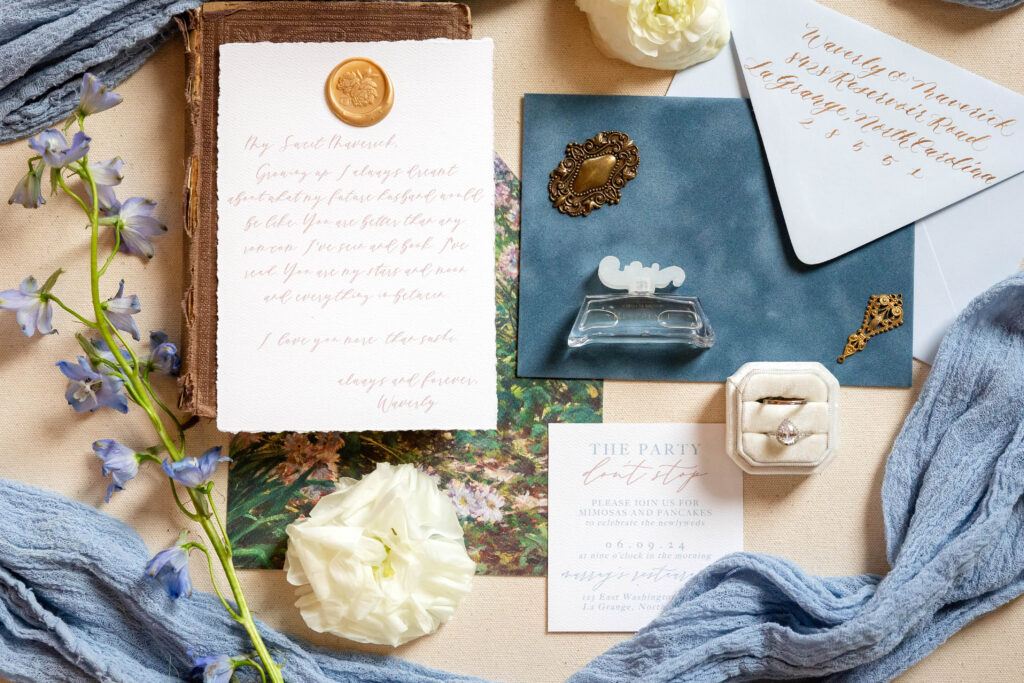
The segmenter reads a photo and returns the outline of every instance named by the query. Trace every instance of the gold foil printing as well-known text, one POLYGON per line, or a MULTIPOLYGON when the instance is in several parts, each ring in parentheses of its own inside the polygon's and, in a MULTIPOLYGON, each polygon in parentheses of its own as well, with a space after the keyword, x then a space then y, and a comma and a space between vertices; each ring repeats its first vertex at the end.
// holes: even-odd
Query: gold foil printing
POLYGON ((621 199, 621 191, 629 181, 636 177, 639 164, 639 152, 633 141, 625 133, 605 130, 581 144, 573 142, 566 146, 565 157, 550 174, 549 198, 557 210, 571 216, 587 216, 594 210, 606 204, 618 204, 621 199))
POLYGON ((330 108, 337 117, 349 125, 363 127, 375 125, 389 114, 394 102, 394 89, 389 77, 381 67, 369 59, 358 57, 345 60, 334 68, 328 77, 325 86, 325 97, 330 108))

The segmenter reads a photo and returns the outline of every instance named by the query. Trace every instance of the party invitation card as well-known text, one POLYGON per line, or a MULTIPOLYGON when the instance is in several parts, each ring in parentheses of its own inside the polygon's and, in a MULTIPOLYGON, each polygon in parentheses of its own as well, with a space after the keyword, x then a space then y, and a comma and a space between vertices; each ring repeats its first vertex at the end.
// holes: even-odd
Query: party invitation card
POLYGON ((223 431, 469 429, 493 429, 496 425, 493 228, 492 43, 488 40, 432 40, 366 43, 236 43, 221 45, 218 139, 218 427, 223 431))
POLYGON ((638 630, 656 616, 688 579, 718 558, 743 549, 742 473, 725 454, 724 425, 718 424, 551 424, 549 430, 549 520, 548 631, 628 632, 638 630))

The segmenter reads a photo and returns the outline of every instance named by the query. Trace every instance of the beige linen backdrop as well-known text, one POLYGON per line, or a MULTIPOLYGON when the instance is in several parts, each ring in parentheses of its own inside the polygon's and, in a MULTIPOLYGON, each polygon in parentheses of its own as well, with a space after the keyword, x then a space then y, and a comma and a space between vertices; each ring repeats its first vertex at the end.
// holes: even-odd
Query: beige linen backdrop
MULTIPOLYGON (((0 428, 0 475, 65 493, 131 523, 154 551, 172 543, 183 523, 155 471, 133 482, 108 505, 102 505, 106 483, 89 445, 97 438, 116 438, 130 444, 149 444, 151 431, 138 409, 126 418, 109 410, 79 417, 63 400, 64 381, 53 362, 76 356, 75 325, 58 310, 59 336, 24 338, 10 314, 0 314, 0 400, 5 418, 0 428)), ((810 571, 830 575, 887 571, 880 499, 885 456, 927 373, 927 366, 916 363, 913 390, 844 389, 842 393, 842 449, 825 473, 814 477, 748 476, 744 478, 745 548, 789 557, 810 571)), ((122 154, 126 162, 121 196, 147 195, 157 200, 171 231, 159 241, 154 261, 119 260, 113 268, 144 303, 138 322, 143 331, 161 329, 180 339, 181 255, 180 201, 182 184, 184 59, 181 39, 173 39, 120 88, 125 103, 89 122, 97 158, 122 154)), ((519 173, 521 104, 524 92, 664 95, 672 74, 635 68, 601 56, 593 46, 585 19, 570 0, 492 0, 471 2, 476 37, 491 36, 496 44, 495 122, 497 151, 519 173)), ((627 634, 546 634, 545 579, 478 577, 470 597, 441 632, 398 649, 370 648, 460 673, 523 683, 559 681, 627 634)), ((992 14, 935 0, 826 0, 824 4, 1023 94, 1024 72, 1021 67, 1024 10, 992 14)), ((29 273, 43 279, 58 267, 66 270, 58 290, 68 303, 83 308, 87 302, 87 229, 68 199, 54 200, 38 212, 0 203, 0 289, 15 286, 29 273)), ((1017 601, 971 624, 903 677, 907 681, 1004 681, 1021 680, 1024 601, 1017 601)), ((607 383, 605 420, 724 422, 723 384, 607 383)), ((270 624, 329 647, 351 647, 348 643, 313 633, 301 622, 282 572, 247 571, 242 578, 255 613, 270 624)), ((28 148, 20 142, 0 147, 0 190, 7 193, 24 171, 28 148)), ((194 448, 227 443, 228 439, 207 422, 190 432, 194 448)), ((221 468, 215 489, 223 500, 227 469, 221 468)), ((273 386, 251 400, 276 401, 273 386)), ((202 571, 196 571, 197 587, 210 586, 202 571)))

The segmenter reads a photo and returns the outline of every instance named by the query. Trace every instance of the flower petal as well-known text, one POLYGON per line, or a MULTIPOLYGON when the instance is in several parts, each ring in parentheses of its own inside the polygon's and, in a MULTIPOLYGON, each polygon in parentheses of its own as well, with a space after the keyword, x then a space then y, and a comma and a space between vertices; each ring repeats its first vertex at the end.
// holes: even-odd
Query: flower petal
POLYGON ((121 171, 124 162, 120 157, 116 157, 103 162, 90 162, 88 165, 88 170, 97 186, 111 186, 119 184, 123 179, 121 171))
POLYGON ((18 323, 21 330, 26 336, 30 337, 34 335, 36 328, 36 323, 38 316, 38 304, 28 305, 17 310, 16 317, 18 323))
POLYGON ((121 102, 122 98, 119 94, 109 91, 96 76, 87 72, 83 76, 80 94, 80 102, 76 111, 84 116, 100 112, 115 106, 121 102))
POLYGON ((57 332, 52 327, 52 306, 47 302, 45 303, 41 302, 37 309, 36 326, 41 334, 53 334, 57 332))

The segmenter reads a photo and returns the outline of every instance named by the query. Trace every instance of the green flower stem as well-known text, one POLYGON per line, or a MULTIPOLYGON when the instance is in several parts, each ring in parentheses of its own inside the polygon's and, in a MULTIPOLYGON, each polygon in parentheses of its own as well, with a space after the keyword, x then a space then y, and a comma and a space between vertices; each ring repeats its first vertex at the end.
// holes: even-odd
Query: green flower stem
MULTIPOLYGON (((106 318, 99 290, 101 272, 98 261, 100 222, 98 196, 95 180, 88 171, 88 157, 84 156, 78 166, 77 173, 89 187, 92 200, 91 207, 69 189, 62 176, 58 181, 62 189, 77 201, 88 214, 90 222, 90 275, 91 295, 97 330, 110 349, 125 378, 130 395, 150 419, 163 447, 173 461, 183 459, 183 445, 179 447, 170 436, 140 376, 140 365, 129 345, 124 345, 131 355, 132 363, 125 358, 121 345, 115 342, 115 335, 123 344, 124 341, 106 318)), ((178 500, 175 490, 175 499, 189 518, 194 516, 208 538, 211 547, 219 560, 238 609, 231 610, 226 601, 222 600, 235 620, 244 627, 262 664, 267 676, 272 683, 283 683, 280 668, 271 656, 258 631, 246 601, 233 564, 231 548, 224 533, 215 526, 202 497, 210 493, 188 488, 188 494, 197 513, 188 513, 178 500)))
POLYGON ((121 235, 120 230, 115 230, 115 244, 104 264, 100 269, 98 275, 102 277, 119 251, 121 240, 121 235))
POLYGON ((263 668, 257 663, 248 659, 234 659, 233 664, 236 669, 240 667, 247 666, 255 668, 261 676, 261 682, 266 683, 266 677, 263 668))
POLYGON ((168 479, 173 497, 179 509, 185 516, 193 521, 198 522, 200 519, 200 515, 190 511, 185 507, 178 495, 174 480, 168 476, 168 479))
POLYGON ((186 550, 193 549, 198 549, 205 555, 210 574, 211 582, 217 595, 225 609, 234 619, 238 620, 239 616, 235 610, 228 603, 223 596, 217 583, 216 577, 212 560, 209 552, 203 544, 195 543, 189 543, 183 546, 186 550))
POLYGON ((84 325, 95 330, 98 326, 97 323, 87 319, 66 305, 56 296, 50 293, 46 293, 44 296, 46 300, 52 301, 64 310, 80 321, 84 325))

